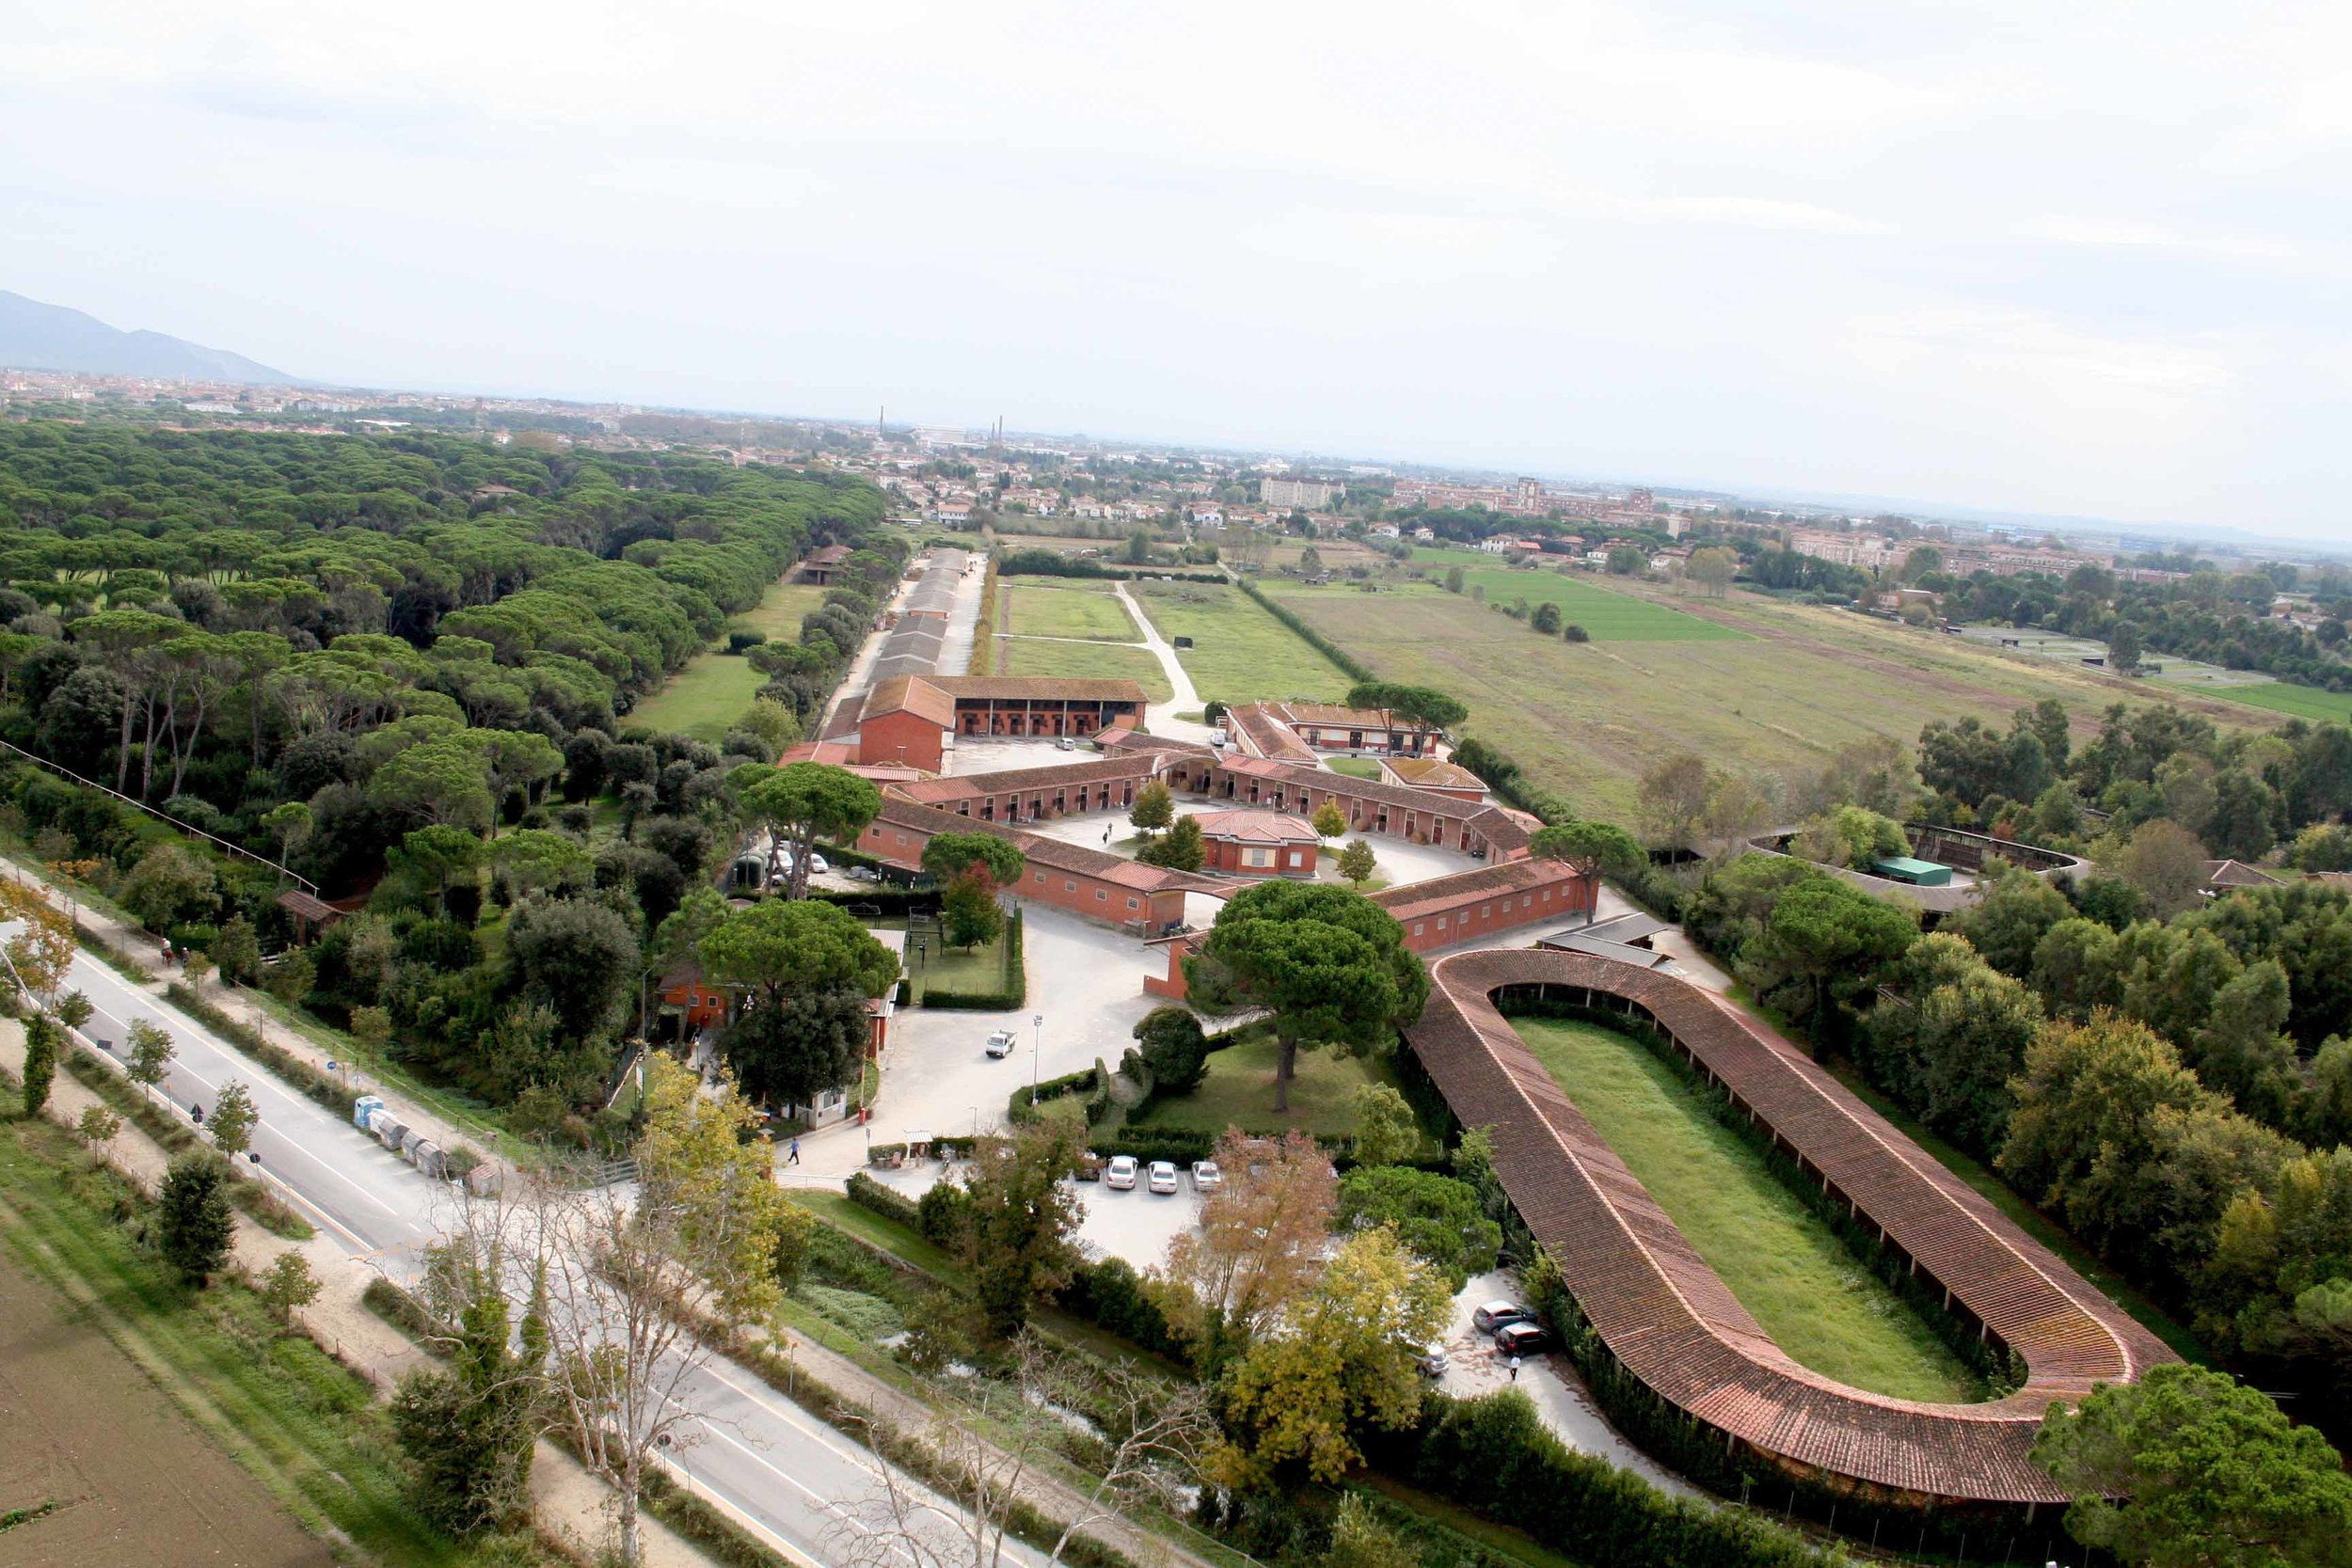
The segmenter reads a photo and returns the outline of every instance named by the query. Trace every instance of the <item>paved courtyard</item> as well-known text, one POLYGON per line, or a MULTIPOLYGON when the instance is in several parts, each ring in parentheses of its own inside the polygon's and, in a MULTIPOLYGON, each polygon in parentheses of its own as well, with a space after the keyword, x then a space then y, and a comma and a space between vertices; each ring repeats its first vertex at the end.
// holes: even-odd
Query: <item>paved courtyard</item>
POLYGON ((1018 1087, 1091 1067, 1099 1057, 1113 1066, 1133 1044, 1133 1025, 1160 1002, 1141 990, 1146 973, 1166 973, 1164 957, 1123 932, 1031 901, 1025 907, 1025 958, 1031 1005, 1007 1013, 903 1007, 893 1019, 880 1100, 869 1128, 834 1127, 803 1137, 800 1174, 837 1180, 864 1164, 866 1144, 905 1142, 912 1132, 954 1137, 1003 1124, 1009 1095, 1018 1087), (998 1028, 1014 1029, 1020 1046, 1009 1058, 991 1060, 983 1050, 988 1034, 998 1028))

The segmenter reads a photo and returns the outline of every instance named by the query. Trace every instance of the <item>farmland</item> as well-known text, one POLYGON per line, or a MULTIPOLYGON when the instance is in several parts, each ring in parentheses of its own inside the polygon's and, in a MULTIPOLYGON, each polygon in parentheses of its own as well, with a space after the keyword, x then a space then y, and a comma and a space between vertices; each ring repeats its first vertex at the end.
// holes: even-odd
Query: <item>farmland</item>
MULTIPOLYGON (((2054 696, 2074 713, 2076 736, 2088 739, 2107 705, 2154 698, 2147 685, 1827 608, 1800 605, 1746 594, 1671 604, 1650 590, 1618 595, 1745 634, 1722 641, 1597 641, 1579 645, 1534 634, 1522 623, 1440 590, 1418 586, 1375 594, 1270 580, 1266 590, 1386 679, 1441 687, 1470 705, 1468 731, 1513 756, 1534 781, 1594 815, 1632 820, 1641 774, 1677 752, 1694 752, 1726 771, 1800 776, 1815 772, 1838 747, 1876 733, 1912 746, 1925 722, 1972 713, 2002 724, 2014 707, 2054 696)), ((2226 725, 2264 721, 2249 708, 2207 698, 2164 693, 2226 725)))
POLYGON ((1790 1357, 1851 1386, 1899 1398, 1944 1402, 1976 1399, 1979 1391, 1966 1369, 1914 1313, 1870 1273, 1738 1135, 1719 1125, 1674 1070, 1627 1036, 1588 1023, 1521 1018, 1515 1025, 1537 1058, 1733 1293, 1790 1357))
MULTIPOLYGON (((623 723, 686 735, 716 744, 750 705, 766 680, 745 658, 723 652, 723 642, 691 660, 628 715, 623 723)), ((772 641, 795 641, 803 616, 820 606, 825 589, 806 584, 773 584, 766 591, 759 605, 728 622, 729 629, 757 630, 772 641)))
MULTIPOLYGON (((1664 641, 1733 640, 1748 634, 1734 627, 1688 613, 1670 605, 1608 587, 1586 572, 1572 572, 1555 562, 1537 569, 1518 569, 1500 563, 1493 556, 1474 551, 1417 549, 1413 562, 1464 570, 1464 596, 1479 588, 1489 605, 1509 605, 1523 599, 1530 608, 1548 602, 1560 605, 1565 621, 1582 626, 1596 641, 1664 641)), ((1410 584, 1392 590, 1405 594, 1427 594, 1446 592, 1437 585, 1410 584)))
POLYGON ((1177 654, 1202 699, 1232 703, 1287 696, 1332 700, 1343 694, 1350 683, 1348 676, 1235 588, 1220 584, 1144 581, 1132 588, 1158 631, 1167 638, 1191 637, 1195 645, 1177 654))

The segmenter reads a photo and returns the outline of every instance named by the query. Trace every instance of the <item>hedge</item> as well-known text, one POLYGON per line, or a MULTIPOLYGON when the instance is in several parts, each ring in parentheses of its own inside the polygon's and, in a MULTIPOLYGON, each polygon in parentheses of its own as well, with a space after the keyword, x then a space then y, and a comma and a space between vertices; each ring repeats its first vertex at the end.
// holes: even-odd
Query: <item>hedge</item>
POLYGON ((933 1008, 992 1011, 1015 1011, 1026 1004, 1024 914, 1018 908, 1008 916, 1006 926, 1004 990, 994 992, 969 992, 925 988, 920 1006, 933 1008))
POLYGON ((1422 1421, 1416 1432, 1368 1434, 1367 1453, 1376 1466, 1582 1561, 1620 1568, 1681 1568, 1699 1562, 1713 1568, 1814 1568, 1831 1560, 1795 1533, 1747 1511, 1722 1508, 1699 1499, 1668 1495, 1643 1478, 1599 1458, 1570 1449, 1544 1425, 1526 1394, 1507 1389, 1465 1401, 1434 1391, 1424 1396, 1422 1421))
POLYGON ((1097 1091, 1097 1081, 1102 1069, 1099 1058, 1095 1067, 1044 1081, 1032 1086, 1017 1086, 1009 1096, 1007 1117, 1009 1125, 1023 1126, 1036 1119, 1039 1114, 1038 1107, 1050 1101, 1075 1095, 1086 1095, 1090 1104, 1097 1091))
POLYGON ((993 558, 992 566, 1003 576, 1039 576, 1130 581, 1147 578, 1171 578, 1179 581, 1218 583, 1230 580, 1222 572, 1186 572, 1151 566, 1132 567, 1114 566, 1036 546, 1006 551, 993 558))
POLYGON ((850 1174, 846 1184, 846 1194, 850 1202, 918 1232, 921 1227, 918 1203, 860 1171, 850 1174))
POLYGON ((1233 584, 1274 617, 1356 681, 1373 681, 1378 678, 1374 672, 1285 606, 1266 595, 1253 582, 1236 577, 1233 584))
POLYGON ((1123 1259, 1114 1257, 1079 1267, 1054 1298, 1057 1306, 1146 1350, 1179 1360, 1186 1358, 1188 1348, 1171 1328, 1160 1307, 1144 1290, 1142 1278, 1123 1259))
POLYGON ((1204 1132, 1170 1129, 1121 1131, 1096 1143, 1094 1151, 1107 1157, 1128 1155, 1145 1163, 1163 1159, 1183 1165, 1212 1157, 1217 1135, 1204 1132))

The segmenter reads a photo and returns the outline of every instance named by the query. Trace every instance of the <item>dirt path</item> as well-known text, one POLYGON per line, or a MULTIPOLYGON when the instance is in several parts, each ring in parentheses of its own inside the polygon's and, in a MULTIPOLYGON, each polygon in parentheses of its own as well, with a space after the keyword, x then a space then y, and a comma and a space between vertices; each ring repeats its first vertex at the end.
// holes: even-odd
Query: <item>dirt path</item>
POLYGON ((0 1535, 0 1568, 216 1568, 246 1563, 260 1568, 330 1568, 337 1559, 327 1544, 312 1537, 247 1473, 186 1419, 82 1310, 32 1277, 11 1253, 0 1248, 0 1511, 55 1504, 55 1511, 0 1535))

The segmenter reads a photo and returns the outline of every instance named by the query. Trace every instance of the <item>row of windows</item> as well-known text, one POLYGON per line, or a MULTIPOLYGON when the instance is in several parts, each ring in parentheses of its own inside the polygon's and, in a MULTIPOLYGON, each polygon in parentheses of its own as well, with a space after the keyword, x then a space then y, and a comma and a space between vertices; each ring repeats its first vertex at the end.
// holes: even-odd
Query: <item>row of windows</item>
MULTIPOLYGON (((1532 894, 1520 895, 1517 907, 1523 910, 1533 908, 1540 897, 1543 902, 1551 902, 1553 890, 1546 886, 1539 895, 1532 894)), ((1477 918, 1484 921, 1492 918, 1496 906, 1492 901, 1480 906, 1477 918)), ((1418 921, 1413 924, 1411 934, 1417 937, 1424 934, 1426 923, 1418 921)), ((1449 927, 1449 917, 1440 915, 1436 922, 1437 929, 1442 933, 1449 927)), ((1506 915, 1514 906, 1511 898, 1505 897, 1501 904, 1506 915)), ((1471 918, 1467 912, 1458 917, 1458 924, 1465 927, 1471 924, 1471 918)))

